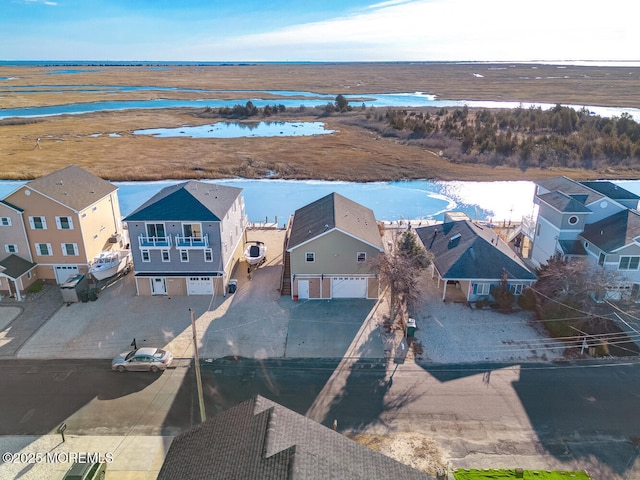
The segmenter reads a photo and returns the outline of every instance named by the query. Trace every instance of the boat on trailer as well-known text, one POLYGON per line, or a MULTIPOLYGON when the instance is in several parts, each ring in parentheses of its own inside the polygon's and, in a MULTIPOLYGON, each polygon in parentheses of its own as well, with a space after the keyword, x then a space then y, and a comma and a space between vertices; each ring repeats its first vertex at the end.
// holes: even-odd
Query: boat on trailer
POLYGON ((97 256, 94 259, 89 269, 89 274, 99 281, 112 277, 128 269, 132 258, 130 250, 108 250, 102 252, 97 256))
POLYGON ((266 261, 266 255, 267 249, 266 245, 262 242, 256 241, 246 247, 244 254, 246 260, 250 266, 258 266, 266 261))

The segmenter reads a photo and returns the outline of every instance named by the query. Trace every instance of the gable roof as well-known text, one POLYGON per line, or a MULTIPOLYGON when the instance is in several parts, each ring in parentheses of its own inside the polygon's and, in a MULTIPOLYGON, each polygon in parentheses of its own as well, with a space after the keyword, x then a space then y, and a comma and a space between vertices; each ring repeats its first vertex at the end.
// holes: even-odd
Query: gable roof
POLYGON ((340 230, 378 249, 383 252, 382 239, 372 210, 341 195, 334 192, 311 203, 295 211, 292 223, 291 232, 287 250, 293 249, 332 230, 340 230))
POLYGON ((612 252, 633 242, 635 238, 640 237, 640 214, 636 211, 627 209, 605 218, 595 223, 586 225, 581 237, 592 243, 605 252, 612 252))
POLYGON ((177 479, 227 479, 231 478, 272 480, 281 479, 363 479, 379 480, 396 479, 430 479, 431 477, 357 443, 330 429, 261 396, 252 399, 239 404, 176 437, 170 447, 158 476, 158 480, 177 479))
POLYGON ((603 198, 604 195, 584 185, 565 176, 560 176, 536 181, 536 185, 540 186, 549 191, 550 192, 556 191, 561 192, 568 196, 573 197, 581 203, 587 205, 603 198))
POLYGON ((22 258, 15 254, 12 254, 0 261, 0 274, 8 277, 14 280, 18 279, 20 277, 37 266, 37 264, 22 258))
POLYGON ((21 208, 14 205, 13 204, 6 201, 0 199, 0 204, 1 204, 19 213, 21 213, 25 211, 21 208))
POLYGON ((640 200, 639 196, 610 181, 582 181, 581 184, 604 195, 609 198, 615 200, 640 200))
POLYGON ((90 206, 118 189, 115 185, 94 175, 74 164, 65 168, 26 183, 24 188, 28 188, 54 200, 78 212, 90 206))
POLYGON ((241 188, 232 187, 197 181, 188 181, 164 188, 125 218, 124 221, 193 221, 197 220, 204 221, 221 221, 229 210, 241 192, 241 188))
POLYGON ((538 198, 562 213, 593 213, 584 204, 574 198, 557 191, 553 191, 545 194, 538 195, 538 198))
POLYGON ((528 269, 520 258, 488 227, 478 225, 468 221, 454 221, 415 229, 425 248, 434 254, 433 263, 443 279, 500 279, 504 269, 508 274, 508 279, 535 280, 536 276, 528 269))

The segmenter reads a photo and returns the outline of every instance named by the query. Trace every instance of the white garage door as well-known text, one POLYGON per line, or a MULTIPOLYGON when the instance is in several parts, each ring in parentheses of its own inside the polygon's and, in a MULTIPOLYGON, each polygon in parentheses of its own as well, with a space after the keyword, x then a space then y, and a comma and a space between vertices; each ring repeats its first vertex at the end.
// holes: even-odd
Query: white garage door
POLYGON ((56 283, 60 284, 64 283, 70 277, 79 273, 78 266, 74 265, 56 265, 55 268, 56 283))
POLYGON ((211 277, 189 277, 188 284, 188 295, 213 295, 213 283, 211 277))
POLYGON ((367 294, 367 277, 332 277, 332 298, 366 298, 367 294))

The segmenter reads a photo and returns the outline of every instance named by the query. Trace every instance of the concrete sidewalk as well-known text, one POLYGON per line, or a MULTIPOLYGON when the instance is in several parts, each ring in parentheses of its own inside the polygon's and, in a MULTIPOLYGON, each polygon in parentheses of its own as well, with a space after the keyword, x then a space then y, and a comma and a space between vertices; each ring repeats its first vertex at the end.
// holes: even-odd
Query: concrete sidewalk
POLYGON ((107 463, 106 479, 131 480, 151 480, 156 479, 173 438, 160 436, 80 436, 66 435, 64 444, 60 434, 39 436, 10 436, 0 437, 0 448, 3 453, 3 461, 0 465, 0 478, 5 479, 36 480, 61 478, 76 460, 98 457, 107 463))

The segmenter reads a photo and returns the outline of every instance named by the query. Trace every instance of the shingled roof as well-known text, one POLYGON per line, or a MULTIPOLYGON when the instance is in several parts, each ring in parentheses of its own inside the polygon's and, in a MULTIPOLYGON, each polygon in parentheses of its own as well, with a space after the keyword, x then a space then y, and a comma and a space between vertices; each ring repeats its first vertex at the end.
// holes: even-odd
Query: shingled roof
POLYGON ((188 181, 164 188, 124 219, 124 221, 192 221, 196 220, 205 221, 221 221, 229 210, 241 192, 241 188, 232 187, 197 181, 188 181))
POLYGON ((605 252, 611 252, 633 242, 636 238, 640 237, 640 214, 636 211, 627 209, 605 218, 595 223, 586 225, 584 230, 581 236, 605 252))
POLYGON ((565 176, 560 176, 536 181, 536 185, 540 186, 549 191, 550 192, 556 191, 561 192, 577 200, 586 205, 590 204, 605 197, 604 195, 584 185, 565 176))
POLYGON ((555 191, 540 195, 537 198, 563 213, 592 213, 589 209, 577 200, 560 192, 555 191))
POLYGON ((38 265, 14 254, 12 254, 0 261, 0 273, 14 280, 18 279, 20 277, 37 266, 38 265))
POLYGON ((257 396, 236 406, 177 436, 173 441, 158 476, 158 480, 232 479, 291 480, 302 479, 306 480, 321 479, 378 480, 433 479, 431 477, 357 443, 334 431, 261 396, 257 396))
POLYGON ((368 208, 334 192, 311 203, 295 211, 291 229, 291 233, 288 246, 289 251, 329 231, 338 230, 348 234, 382 251, 383 247, 381 238, 373 211, 368 208))
POLYGON ((581 184, 598 192, 613 200, 640 200, 639 196, 610 181, 582 181, 581 184))
POLYGON ((510 279, 535 280, 536 276, 527 268, 523 262, 498 236, 492 229, 466 221, 456 221, 424 227, 417 228, 416 232, 420 238, 425 248, 434 254, 433 262, 441 277, 447 279, 500 279, 505 269, 510 279))
POLYGON ((26 183, 25 187, 52 199, 78 212, 90 206, 111 193, 117 190, 116 186, 75 165, 71 165, 65 168, 26 183))

